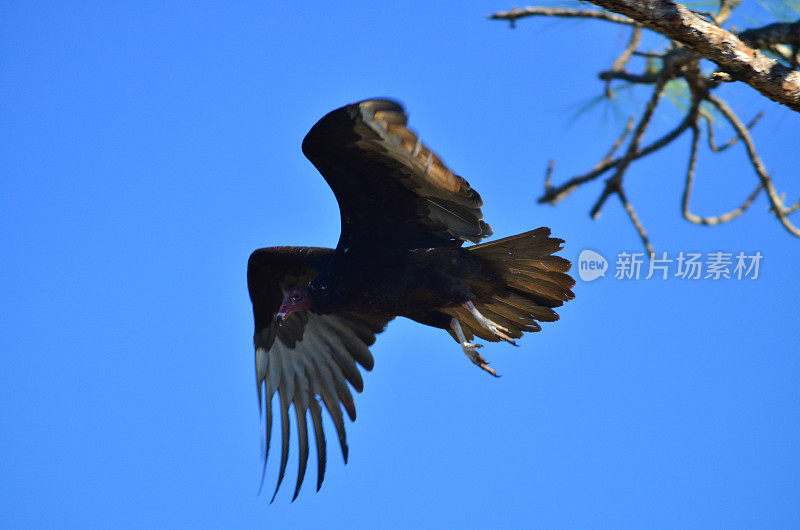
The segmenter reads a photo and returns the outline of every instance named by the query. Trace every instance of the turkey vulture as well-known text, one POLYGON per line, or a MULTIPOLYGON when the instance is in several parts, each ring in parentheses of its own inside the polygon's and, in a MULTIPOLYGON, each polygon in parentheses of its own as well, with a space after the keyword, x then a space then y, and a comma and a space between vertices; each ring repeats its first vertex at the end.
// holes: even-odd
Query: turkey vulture
POLYGON ((489 225, 483 221, 481 196, 462 178, 456 175, 407 128, 407 117, 399 103, 379 98, 350 104, 329 113, 313 126, 302 143, 303 153, 321 173, 335 194, 341 212, 341 234, 336 248, 278 247, 258 249, 249 257, 247 279, 254 315, 255 370, 264 437, 264 470, 270 447, 273 395, 279 395, 282 443, 279 477, 272 501, 284 477, 289 447, 289 407, 293 404, 299 447, 299 469, 293 500, 297 497, 305 475, 309 451, 309 413, 317 448, 317 491, 322 485, 326 463, 326 445, 322 424, 322 406, 326 408, 334 424, 345 462, 348 456, 342 409, 355 421, 356 411, 348 384, 361 393, 364 384, 357 364, 369 372, 374 363, 369 347, 391 319, 400 316, 449 332, 473 363, 493 375, 497 375, 475 348, 474 336, 493 342, 504 340, 513 344, 526 332, 540 331, 540 323, 559 319, 553 308, 574 297, 569 260, 552 255, 562 249, 563 240, 550 237, 550 229, 545 227, 495 241, 462 248, 464 241, 476 243, 493 233, 489 225))

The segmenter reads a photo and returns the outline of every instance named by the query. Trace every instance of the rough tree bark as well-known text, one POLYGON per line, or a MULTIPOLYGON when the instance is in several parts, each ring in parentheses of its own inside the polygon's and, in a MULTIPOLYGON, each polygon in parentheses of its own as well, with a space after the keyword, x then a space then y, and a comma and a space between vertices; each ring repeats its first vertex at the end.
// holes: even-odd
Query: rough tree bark
POLYGON ((518 19, 533 16, 589 18, 629 25, 639 24, 679 42, 702 57, 715 62, 724 73, 733 77, 725 80, 737 80, 747 83, 767 97, 800 113, 800 73, 768 57, 756 48, 769 48, 774 44, 800 45, 800 21, 793 23, 780 23, 741 32, 737 35, 719 27, 740 0, 729 0, 711 22, 682 5, 671 0, 588 0, 592 3, 615 13, 557 8, 530 7, 491 14, 489 18, 513 21, 518 19))
POLYGON ((678 42, 705 58, 714 62, 734 79, 745 82, 769 98, 800 113, 800 72, 791 69, 768 57, 758 50, 751 48, 735 35, 698 15, 681 4, 668 0, 588 0, 601 7, 628 16, 645 26, 678 42))
POLYGON ((755 88, 765 96, 800 113, 800 20, 790 23, 775 23, 734 33, 721 28, 742 0, 720 0, 718 12, 699 14, 671 0, 588 0, 613 12, 595 10, 540 7, 529 7, 494 13, 488 18, 509 21, 513 27, 516 20, 536 16, 593 19, 632 27, 630 40, 609 70, 599 72, 598 76, 605 84, 605 96, 610 99, 615 96, 610 84, 622 82, 653 86, 651 96, 637 123, 632 115, 624 132, 614 143, 606 156, 589 171, 571 178, 557 185, 552 184, 554 162, 550 162, 545 177, 544 190, 538 202, 555 205, 576 190, 610 172, 599 196, 590 210, 591 217, 596 219, 609 198, 616 197, 624 208, 649 254, 654 252, 647 233, 626 192, 624 178, 634 162, 671 144, 689 130, 692 136, 680 212, 688 222, 711 226, 731 221, 746 211, 761 194, 765 195, 770 204, 770 211, 790 234, 800 238, 800 230, 788 218, 800 209, 800 200, 787 206, 783 195, 778 192, 757 151, 750 132, 763 113, 759 114, 746 126, 729 105, 713 92, 724 82, 741 81, 755 88), (690 205, 702 129, 701 121, 706 121, 708 146, 713 153, 721 152, 738 143, 742 145, 758 180, 754 188, 737 208, 715 216, 702 216, 691 212, 690 205), (668 133, 644 146, 641 142, 664 95, 667 82, 683 80, 692 97, 683 119, 668 133), (657 32, 671 39, 671 44, 659 52, 640 50, 642 27, 657 32), (714 119, 709 111, 713 106, 737 135, 720 146, 714 142, 714 119), (629 72, 626 65, 636 56, 648 58, 648 68, 640 73, 629 72), (709 75, 702 71, 701 58, 715 62, 719 70, 709 75), (766 50, 779 60, 772 59, 758 50, 766 50), (628 141, 623 155, 614 155, 628 141))

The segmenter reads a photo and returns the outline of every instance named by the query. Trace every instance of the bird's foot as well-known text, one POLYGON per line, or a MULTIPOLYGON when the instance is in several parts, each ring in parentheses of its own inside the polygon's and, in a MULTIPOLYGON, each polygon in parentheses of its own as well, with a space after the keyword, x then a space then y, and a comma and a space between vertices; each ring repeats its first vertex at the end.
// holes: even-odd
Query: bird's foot
POLYGON ((461 343, 462 348, 464 352, 471 361, 471 362, 485 371, 496 377, 500 377, 493 368, 489 367, 489 362, 475 350, 483 346, 479 344, 473 344, 466 341, 461 343))
POLYGON ((487 318, 481 314, 471 301, 467 301, 463 305, 476 319, 483 327, 501 339, 506 341, 516 346, 516 341, 508 335, 509 330, 487 318))
POLYGON ((496 371, 488 366, 489 362, 475 350, 483 345, 470 343, 466 338, 460 323, 456 318, 452 318, 450 324, 460 343, 464 352, 470 360, 471 362, 485 371, 496 377, 500 377, 496 372, 496 371))

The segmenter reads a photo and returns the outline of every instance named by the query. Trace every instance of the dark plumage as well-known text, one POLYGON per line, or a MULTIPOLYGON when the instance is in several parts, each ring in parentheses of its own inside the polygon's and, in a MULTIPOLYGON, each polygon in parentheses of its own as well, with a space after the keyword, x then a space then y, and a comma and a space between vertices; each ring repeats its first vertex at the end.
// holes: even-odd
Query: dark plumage
POLYGON ((279 395, 282 442, 278 490, 284 477, 289 445, 289 407, 293 403, 299 442, 299 471, 293 499, 297 496, 305 475, 308 456, 308 415, 313 425, 318 458, 317 490, 325 477, 326 447, 321 418, 323 404, 333 421, 345 461, 348 455, 342 409, 355 421, 355 407, 348 384, 361 393, 364 384, 357 365, 370 371, 374 363, 369 347, 390 320, 400 315, 449 332, 474 364, 496 376, 471 341, 476 336, 489 341, 514 341, 525 332, 540 331, 539 322, 559 319, 553 308, 573 298, 569 261, 555 255, 564 241, 550 237, 550 229, 542 228, 489 243, 462 248, 464 241, 477 242, 493 233, 482 217, 480 195, 455 174, 406 127, 407 119, 400 104, 379 98, 349 105, 327 114, 311 130, 303 141, 303 152, 328 182, 340 205, 342 229, 337 248, 277 247, 256 250, 248 261, 248 285, 254 312, 257 386, 260 410, 265 411, 265 468, 270 447, 272 419, 272 396, 279 395))

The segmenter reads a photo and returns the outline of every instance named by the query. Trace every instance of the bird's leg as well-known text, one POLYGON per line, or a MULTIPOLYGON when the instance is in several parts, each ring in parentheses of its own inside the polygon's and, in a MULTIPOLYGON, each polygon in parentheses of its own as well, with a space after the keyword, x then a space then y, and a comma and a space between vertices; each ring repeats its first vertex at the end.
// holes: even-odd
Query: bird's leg
POLYGON ((473 303, 474 302, 468 300, 468 301, 462 304, 476 319, 483 327, 501 339, 506 341, 516 346, 515 340, 507 334, 509 330, 490 320, 480 313, 473 303))
POLYGON ((450 326, 453 330, 462 346, 463 351, 472 362, 479 367, 494 376, 499 377, 494 369, 490 368, 487 360, 477 353, 476 349, 483 345, 470 343, 466 338, 460 323, 456 318, 452 318, 450 322, 450 326))

